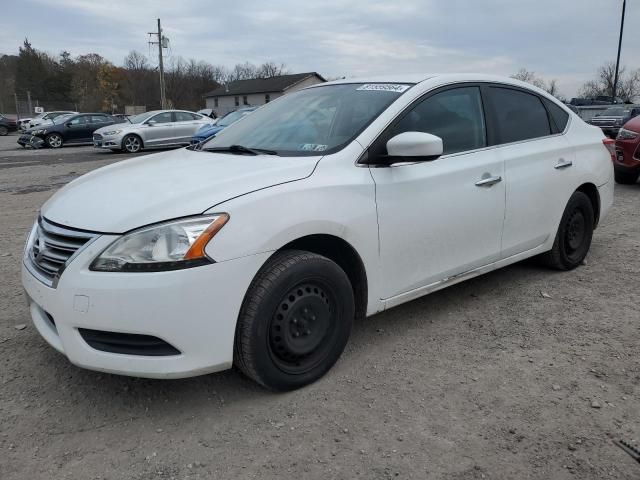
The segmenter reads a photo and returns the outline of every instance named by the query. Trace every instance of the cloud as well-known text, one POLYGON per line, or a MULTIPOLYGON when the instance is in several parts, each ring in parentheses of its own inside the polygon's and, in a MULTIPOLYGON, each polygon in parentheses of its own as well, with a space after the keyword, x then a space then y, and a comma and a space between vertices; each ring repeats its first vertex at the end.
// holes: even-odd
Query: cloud
MULTIPOLYGON (((118 64, 131 49, 150 54, 151 62, 155 60, 155 52, 149 48, 147 32, 155 30, 156 18, 160 17, 171 45, 170 56, 192 58, 229 66, 246 61, 257 63, 269 60, 286 63, 294 71, 317 71, 328 76, 361 76, 367 74, 474 71, 509 74, 525 67, 548 79, 557 78, 563 92, 571 96, 581 83, 593 76, 598 66, 615 58, 620 8, 617 0, 410 0, 399 2, 372 0, 325 0, 321 2, 302 2, 298 0, 244 0, 240 2, 213 2, 205 0, 157 0, 153 1, 113 0, 102 2, 83 0, 24 0, 3 4, 3 27, 0 31, 0 43, 6 53, 15 53, 24 38, 29 37, 35 47, 55 53, 65 49, 76 55, 95 51, 118 64)), ((640 6, 628 1, 627 27, 622 62, 632 68, 640 68, 640 49, 634 48, 634 26, 640 24, 640 6)))

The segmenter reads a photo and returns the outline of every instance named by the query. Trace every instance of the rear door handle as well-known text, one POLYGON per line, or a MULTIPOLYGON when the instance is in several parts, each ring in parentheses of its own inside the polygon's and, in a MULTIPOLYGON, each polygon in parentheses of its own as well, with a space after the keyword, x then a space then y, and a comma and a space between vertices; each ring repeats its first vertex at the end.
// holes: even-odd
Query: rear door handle
POLYGON ((488 187, 493 185, 502 181, 502 177, 500 176, 488 176, 490 177, 483 178, 475 183, 476 186, 481 187, 488 187))
POLYGON ((568 160, 568 161, 561 158, 558 162, 554 167, 556 169, 562 169, 570 167, 574 164, 573 163, 571 160, 568 160))

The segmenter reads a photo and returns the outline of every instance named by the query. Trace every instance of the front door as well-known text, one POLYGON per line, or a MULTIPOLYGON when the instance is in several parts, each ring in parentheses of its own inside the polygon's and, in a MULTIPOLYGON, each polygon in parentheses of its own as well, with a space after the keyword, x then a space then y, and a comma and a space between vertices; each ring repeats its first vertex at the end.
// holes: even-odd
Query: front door
POLYGON ((157 146, 171 144, 174 140, 174 130, 173 115, 171 111, 160 113, 154 116, 145 123, 143 128, 141 131, 145 145, 148 146, 157 146))
POLYGON ((90 138, 93 130, 90 121, 92 116, 88 115, 80 115, 73 118, 68 122, 66 122, 66 137, 65 141, 71 143, 76 143, 90 141, 85 138, 90 138))
POLYGON ((476 86, 464 86, 442 90, 430 95, 413 106, 380 137, 369 150, 370 155, 386 154, 386 141, 399 133, 417 131, 435 134, 443 139, 444 155, 435 161, 399 164, 370 169, 376 185, 381 267, 384 280, 383 299, 392 298, 496 261, 500 254, 505 202, 504 163, 493 149, 487 149, 487 134, 480 88, 476 86))

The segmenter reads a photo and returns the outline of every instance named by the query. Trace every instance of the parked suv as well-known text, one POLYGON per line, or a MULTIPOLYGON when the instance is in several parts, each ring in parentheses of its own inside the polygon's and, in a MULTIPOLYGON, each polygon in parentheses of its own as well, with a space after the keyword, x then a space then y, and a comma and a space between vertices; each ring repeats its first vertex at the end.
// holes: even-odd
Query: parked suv
POLYGON ((615 173, 615 179, 618 183, 625 184, 632 184, 636 183, 640 175, 640 116, 636 116, 625 124, 620 130, 616 139, 616 161, 614 165, 615 173))
POLYGON ((146 148, 174 146, 188 145, 194 133, 201 127, 212 123, 212 119, 193 112, 178 110, 159 110, 144 113, 128 118, 128 122, 120 124, 115 128, 101 128, 94 132, 93 141, 96 148, 109 149, 113 151, 123 151, 127 153, 135 153, 146 148))
POLYGON ((42 144, 47 147, 52 148, 59 148, 66 144, 72 144, 91 143, 93 132, 97 129, 108 125, 112 125, 121 121, 107 114, 101 113, 86 113, 82 114, 61 115, 55 118, 51 124, 38 126, 27 130, 20 136, 17 142, 23 146, 39 146, 42 144))
POLYGON ((293 92, 268 103, 196 148, 175 150, 125 161, 99 169, 66 185, 44 204, 25 245, 22 275, 33 321, 42 336, 76 365, 105 372, 156 378, 186 377, 226 369, 234 365, 255 381, 274 390, 290 390, 317 380, 338 360, 348 340, 354 318, 372 315, 459 282, 536 255, 554 269, 569 270, 580 266, 590 248, 593 230, 613 205, 613 142, 545 92, 508 77, 461 75, 403 76, 324 83, 293 92))
POLYGON ((606 109, 589 120, 589 123, 602 129, 602 130, 608 137, 615 138, 617 135, 619 130, 622 126, 632 115, 632 109, 627 106, 615 106, 606 109))

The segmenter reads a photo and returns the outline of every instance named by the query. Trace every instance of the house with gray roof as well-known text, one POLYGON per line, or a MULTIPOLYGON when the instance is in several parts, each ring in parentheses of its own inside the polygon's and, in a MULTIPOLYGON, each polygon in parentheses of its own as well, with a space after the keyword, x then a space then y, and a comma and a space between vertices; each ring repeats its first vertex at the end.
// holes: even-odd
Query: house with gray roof
POLYGON ((292 74, 271 77, 233 81, 205 94, 206 108, 211 108, 220 116, 244 106, 259 106, 269 102, 287 93, 326 81, 322 76, 315 72, 292 74))

